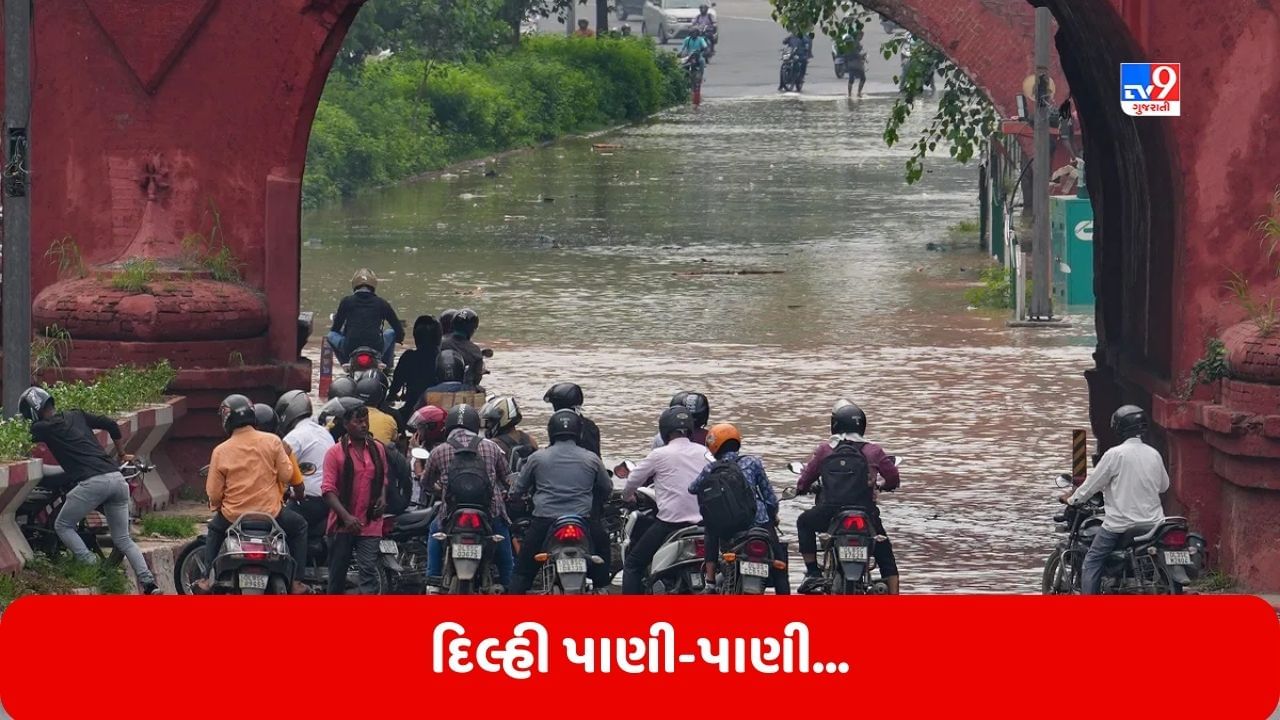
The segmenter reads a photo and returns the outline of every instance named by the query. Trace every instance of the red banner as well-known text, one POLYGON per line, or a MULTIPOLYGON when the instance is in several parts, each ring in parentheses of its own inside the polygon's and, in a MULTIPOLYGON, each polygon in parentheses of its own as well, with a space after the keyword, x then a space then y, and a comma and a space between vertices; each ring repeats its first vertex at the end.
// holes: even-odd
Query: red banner
POLYGON ((419 717, 443 714, 603 715, 608 718, 791 717, 806 710, 824 716, 941 718, 972 714, 992 718, 1166 717, 1267 718, 1280 697, 1280 626, 1274 609, 1255 597, 1113 598, 1051 598, 998 596, 722 598, 381 597, 259 598, 29 597, 12 604, 0 621, 0 699, 13 718, 167 718, 419 717))

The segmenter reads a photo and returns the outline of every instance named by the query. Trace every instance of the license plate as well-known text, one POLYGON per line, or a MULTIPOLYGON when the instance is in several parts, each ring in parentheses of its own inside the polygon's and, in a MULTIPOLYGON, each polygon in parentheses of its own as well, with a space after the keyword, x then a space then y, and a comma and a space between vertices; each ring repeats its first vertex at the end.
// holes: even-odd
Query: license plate
POLYGON ((1189 552, 1183 551, 1166 551, 1164 554, 1164 561, 1166 565, 1193 565, 1192 560, 1189 552))
POLYGON ((740 567, 741 573, 746 576, 750 576, 763 578, 768 576, 769 572, 769 568, 765 563, 745 562, 741 562, 740 567))
POLYGON ((241 573, 239 576, 239 587, 243 589, 265 589, 267 586, 268 576, 256 574, 241 573))
POLYGON ((398 546, 395 540, 380 540, 380 552, 383 554, 387 554, 394 555, 398 554, 398 546))
POLYGON ((565 574, 583 574, 587 570, 585 558, 565 558, 556 560, 556 569, 558 573, 565 574))
POLYGON ((839 560, 843 562, 866 562, 868 555, 866 546, 842 546, 838 548, 839 560))
POLYGON ((479 560, 482 556, 482 547, 479 545, 455 544, 452 545, 452 556, 459 559, 464 559, 479 560))

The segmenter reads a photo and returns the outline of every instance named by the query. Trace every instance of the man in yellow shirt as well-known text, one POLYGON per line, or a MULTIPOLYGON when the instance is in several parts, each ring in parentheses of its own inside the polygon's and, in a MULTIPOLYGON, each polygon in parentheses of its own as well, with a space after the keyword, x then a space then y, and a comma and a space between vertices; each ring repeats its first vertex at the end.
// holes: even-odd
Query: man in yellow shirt
MULTIPOLYGON (((205 551, 206 565, 212 568, 230 525, 246 513, 262 513, 273 517, 285 532, 296 571, 306 566, 307 524, 302 516, 284 506, 283 498, 293 479, 296 469, 279 437, 254 429, 256 418, 252 402, 246 396, 235 394, 225 398, 220 407, 223 428, 231 436, 213 450, 205 488, 214 515, 209 523, 205 551)), ((201 594, 212 588, 212 578, 204 578, 194 583, 193 589, 201 594)), ((295 580, 292 586, 293 594, 306 594, 307 586, 295 580)))
POLYGON ((387 378, 381 371, 375 370, 356 381, 356 397, 364 401, 368 411, 370 435, 387 446, 395 446, 399 434, 399 424, 394 416, 381 410, 387 391, 387 378))

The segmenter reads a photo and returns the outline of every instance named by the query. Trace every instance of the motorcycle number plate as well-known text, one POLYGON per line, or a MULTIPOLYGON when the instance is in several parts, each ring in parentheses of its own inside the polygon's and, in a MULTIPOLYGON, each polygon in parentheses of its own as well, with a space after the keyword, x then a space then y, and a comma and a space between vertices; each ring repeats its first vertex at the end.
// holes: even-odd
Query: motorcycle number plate
POLYGON ((458 544, 456 543, 452 545, 452 556, 459 559, 466 559, 477 560, 481 559, 482 553, 482 547, 478 545, 458 544))
POLYGON ((265 575, 247 573, 239 573, 239 587, 250 589, 266 589, 269 576, 265 575))
POLYGON ((843 562, 866 562, 868 555, 867 548, 863 546, 842 546, 838 548, 839 560, 843 562))
POLYGON ((1192 565, 1192 560, 1189 552, 1183 551, 1166 551, 1164 554, 1164 561, 1166 565, 1192 565))
POLYGON ((379 545, 381 554, 387 554, 394 555, 398 554, 398 546, 396 541, 392 540, 381 540, 379 545))
POLYGON ((563 558, 556 561, 556 569, 558 573, 565 574, 581 574, 586 572, 587 568, 586 558, 563 558))
POLYGON ((763 563, 747 562, 741 562, 740 567, 741 573, 746 576, 750 576, 764 578, 769 575, 769 566, 763 563))

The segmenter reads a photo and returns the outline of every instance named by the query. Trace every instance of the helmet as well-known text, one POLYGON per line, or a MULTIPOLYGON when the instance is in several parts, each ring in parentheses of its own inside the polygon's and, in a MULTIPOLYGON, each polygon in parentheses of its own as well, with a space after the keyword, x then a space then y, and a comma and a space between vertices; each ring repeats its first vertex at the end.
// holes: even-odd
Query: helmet
POLYGON ((674 407, 683 406, 686 398, 689 394, 687 391, 680 391, 673 395, 669 403, 669 407, 674 407))
POLYGON ((452 326, 453 333, 463 333, 468 339, 472 336, 478 328, 479 322, 479 316, 475 311, 469 308, 463 308, 457 312, 453 319, 452 326))
POLYGON ((286 434, 301 420, 310 417, 313 413, 312 403, 307 393, 301 390, 292 390, 283 394, 276 403, 274 410, 279 419, 281 435, 286 434))
POLYGON ((488 434, 492 436, 510 427, 514 427, 523 419, 516 401, 509 397, 497 397, 485 404, 480 411, 481 420, 488 434))
POLYGON ((865 434, 867 422, 865 413, 857 405, 846 399, 840 399, 834 406, 831 415, 831 431, 832 435, 850 433, 865 434))
POLYGON ((408 428, 414 431, 423 430, 430 435, 442 435, 446 418, 446 413, 442 408, 432 405, 425 405, 414 412, 407 424, 408 428))
POLYGON ((570 439, 579 440, 582 429, 582 417, 574 410, 566 409, 557 411, 552 415, 548 422, 548 435, 552 445, 558 439, 570 439))
POLYGON ((455 406, 449 410, 446 416, 444 429, 446 434, 457 428, 464 428, 473 433, 479 433, 481 426, 479 414, 473 406, 464 403, 455 406))
POLYGON ((386 376, 381 371, 373 370, 355 382, 355 396, 363 400, 365 404, 371 407, 379 407, 385 399, 387 391, 386 376))
POLYGON ((451 334, 454 320, 458 312, 456 309, 447 309, 442 311, 438 319, 442 330, 442 334, 446 336, 451 334))
POLYGON ((330 427, 331 424, 335 419, 340 420, 352 408, 364 405, 363 401, 356 397, 344 397, 340 398, 335 398, 329 401, 322 407, 317 419, 322 426, 330 427))
POLYGON ((673 434, 678 434, 686 437, 694 430, 693 417, 684 407, 670 407, 663 412, 659 419, 659 434, 664 442, 668 441, 673 434))
POLYGON ((689 34, 692 37, 699 37, 702 33, 702 28, 695 26, 690 29, 689 34))
POLYGON ((53 404, 54 400, 51 394, 43 388, 38 386, 32 386, 22 393, 19 404, 19 412, 25 418, 33 422, 39 420, 41 411, 48 405, 53 404))
POLYGON ((355 380, 350 377, 344 376, 333 380, 329 388, 328 395, 329 399, 348 397, 354 397, 357 393, 355 380))
POLYGON ((684 408, 688 411, 693 418, 695 427, 704 427, 708 421, 710 412, 709 403, 706 396, 700 393, 694 393, 683 393, 682 404, 684 408))
POLYGON ((436 367, 437 382, 462 382, 466 372, 466 364, 461 355, 452 350, 444 350, 437 356, 436 367))
POLYGON ((351 285, 353 291, 357 290, 361 287, 367 287, 372 290, 376 290, 377 279, 373 272, 366 268, 361 268, 352 276, 351 285))
POLYGON ((264 403, 256 403, 253 407, 255 417, 254 426, 260 431, 270 433, 276 433, 278 427, 279 419, 272 407, 264 403))
POLYGON ((580 407, 584 401, 583 392, 577 384, 564 382, 553 385, 544 396, 544 401, 550 403, 555 410, 567 409, 580 407))
POLYGON ((709 12, 710 8, 706 3, 699 4, 699 9, 700 13, 705 14, 709 12))
POLYGON ((233 394, 228 396, 221 402, 219 410, 224 430, 229 434, 239 427, 255 425, 256 421, 256 416, 253 404, 247 397, 241 394, 233 394))
POLYGON ((1124 405, 1115 411, 1111 419, 1111 428, 1122 440, 1141 436, 1148 429, 1149 421, 1146 412, 1140 407, 1133 405, 1124 405))
POLYGON ((741 446, 742 438, 740 431, 734 425, 726 423, 720 423, 710 428, 706 437, 706 443, 707 447, 713 454, 718 455, 721 448, 728 442, 736 442, 739 448, 741 446))

